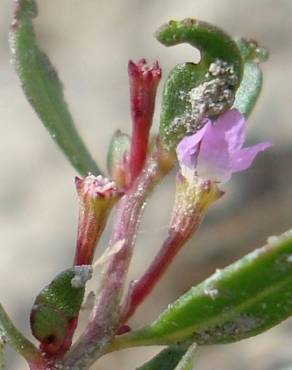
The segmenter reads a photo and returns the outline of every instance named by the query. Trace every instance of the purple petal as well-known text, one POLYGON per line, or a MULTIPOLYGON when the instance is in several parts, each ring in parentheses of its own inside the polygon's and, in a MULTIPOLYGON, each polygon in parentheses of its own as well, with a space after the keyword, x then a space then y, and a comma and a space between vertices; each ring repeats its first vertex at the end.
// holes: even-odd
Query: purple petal
POLYGON ((234 152, 238 150, 243 146, 245 139, 245 124, 246 122, 244 116, 236 109, 231 109, 226 112, 220 116, 214 123, 214 129, 225 135, 226 139, 228 143, 230 153, 234 152))
POLYGON ((188 167, 193 169, 196 167, 197 161, 197 153, 198 145, 201 141, 205 134, 209 126, 212 126, 211 121, 208 120, 204 126, 198 131, 194 134, 192 135, 186 136, 182 139, 178 145, 176 150, 178 159, 180 163, 188 167))
POLYGON ((235 153, 234 154, 231 159, 231 166, 232 172, 237 172, 245 170, 250 167, 253 161, 259 152, 263 151, 270 147, 271 145, 270 143, 266 142, 264 143, 260 143, 251 147, 249 147, 242 149, 235 153))
POLYGON ((226 181, 230 178, 231 174, 230 164, 229 145, 224 130, 221 130, 222 126, 218 125, 209 125, 208 129, 205 134, 200 146, 200 150, 198 155, 197 166, 197 172, 200 177, 216 181, 226 181))

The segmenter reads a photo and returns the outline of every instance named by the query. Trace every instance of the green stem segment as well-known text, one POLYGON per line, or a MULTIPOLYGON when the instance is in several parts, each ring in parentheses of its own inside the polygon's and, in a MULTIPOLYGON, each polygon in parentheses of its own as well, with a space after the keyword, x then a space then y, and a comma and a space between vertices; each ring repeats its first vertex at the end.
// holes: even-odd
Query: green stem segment
POLYGON ((55 69, 44 52, 38 48, 33 27, 32 18, 37 15, 37 8, 34 0, 17 0, 15 5, 14 18, 11 28, 10 37, 11 50, 13 61, 24 91, 27 98, 53 139, 61 149, 74 167, 81 175, 85 175, 90 172, 97 176, 100 172, 77 131, 67 105, 64 98, 62 84, 55 69))

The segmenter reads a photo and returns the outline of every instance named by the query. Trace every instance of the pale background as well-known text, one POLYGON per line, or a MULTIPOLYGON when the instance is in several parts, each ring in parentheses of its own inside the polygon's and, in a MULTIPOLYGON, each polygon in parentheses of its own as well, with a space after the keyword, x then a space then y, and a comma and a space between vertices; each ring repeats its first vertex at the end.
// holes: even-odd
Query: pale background
MULTIPOLYGON (((251 170, 234 178, 229 185, 226 197, 209 212, 206 223, 181 254, 163 281, 136 316, 132 323, 136 327, 156 317, 163 308, 191 286, 215 270, 265 242, 267 236, 282 232, 292 224, 292 147, 291 143, 292 67, 292 0, 150 0, 146 1, 138 0, 39 0, 40 15, 36 21, 37 33, 41 44, 56 65, 66 86, 66 94, 79 129, 101 166, 105 168, 106 149, 112 132, 119 127, 129 133, 130 121, 128 106, 127 60, 145 57, 152 61, 159 58, 165 76, 174 64, 199 57, 190 47, 164 48, 151 36, 158 26, 173 18, 179 19, 191 16, 217 24, 230 33, 254 38, 270 50, 270 61, 264 65, 265 84, 261 100, 250 121, 249 130, 250 142, 269 139, 274 143, 273 149, 259 158, 251 170)), ((0 145, 0 237, 1 244, 0 293, 1 301, 17 325, 25 332, 29 331, 28 318, 31 305, 39 290, 60 271, 71 265, 73 255, 78 209, 73 180, 75 173, 52 142, 23 96, 9 59, 7 32, 11 14, 11 0, 2 0, 0 4, 0 120, 1 124, 0 145)), ((198 370, 280 370, 292 363, 292 320, 288 321, 263 335, 231 345, 205 348, 200 354, 197 366, 198 370)), ((173 181, 172 176, 160 189, 149 205, 137 244, 135 264, 130 276, 138 276, 154 253, 163 237, 172 201, 173 181)), ((151 356, 158 349, 149 348, 122 352, 104 359, 95 368, 100 370, 119 369, 133 369, 151 356)), ((8 352, 7 369, 26 369, 25 365, 8 352)))

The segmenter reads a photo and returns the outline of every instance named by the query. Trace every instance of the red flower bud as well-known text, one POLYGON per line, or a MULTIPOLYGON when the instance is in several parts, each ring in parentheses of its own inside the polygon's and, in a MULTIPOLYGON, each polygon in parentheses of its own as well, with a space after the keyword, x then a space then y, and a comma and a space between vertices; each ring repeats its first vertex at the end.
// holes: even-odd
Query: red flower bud
POLYGON ((157 87, 161 77, 161 70, 157 61, 153 65, 147 64, 145 59, 141 59, 136 65, 133 61, 129 61, 128 70, 130 82, 131 116, 132 115, 133 126, 129 165, 130 169, 130 176, 129 185, 131 185, 141 171, 144 166, 147 154, 150 128, 152 124, 157 87))
POLYGON ((122 195, 123 194, 116 186, 115 182, 99 175, 99 176, 88 175, 87 177, 81 178, 76 177, 75 182, 80 201, 80 208, 78 232, 77 243, 74 265, 88 265, 92 263, 92 261, 97 243, 104 229, 109 214, 112 208, 122 195))

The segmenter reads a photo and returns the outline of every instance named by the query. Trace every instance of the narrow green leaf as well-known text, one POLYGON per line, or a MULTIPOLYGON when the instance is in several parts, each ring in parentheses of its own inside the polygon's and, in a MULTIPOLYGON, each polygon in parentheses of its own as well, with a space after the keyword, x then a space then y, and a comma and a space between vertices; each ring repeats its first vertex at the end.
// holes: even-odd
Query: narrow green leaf
POLYGON ((194 366, 195 357, 197 350, 197 346, 198 345, 194 344, 192 345, 191 345, 181 360, 175 369, 176 370, 192 370, 194 366))
POLYGON ((183 43, 187 43, 201 51, 201 59, 199 64, 187 63, 177 65, 170 73, 165 83, 163 95, 162 108, 160 124, 160 135, 165 149, 173 150, 186 131, 194 131, 206 116, 212 117, 222 113, 231 107, 234 101, 235 93, 241 81, 243 69, 241 54, 235 42, 224 32, 210 24, 192 19, 186 19, 182 21, 171 21, 159 29, 156 34, 157 39, 166 46, 171 46, 183 43))
POLYGON ((245 39, 240 39, 236 41, 244 61, 244 68, 243 77, 239 88, 236 93, 234 104, 234 107, 238 109, 246 118, 250 115, 257 101, 259 96, 262 89, 263 77, 262 72, 259 66, 260 62, 266 61, 268 57, 268 52, 264 49, 259 47, 254 41, 250 41, 245 39))
POLYGON ((22 85, 25 95, 54 140, 64 153, 74 167, 82 176, 90 172, 98 176, 100 172, 95 162, 92 158, 78 133, 76 129, 71 115, 64 99, 62 84, 55 69, 44 52, 38 48, 33 27, 32 18, 36 16, 37 12, 36 3, 32 0, 16 0, 14 19, 11 26, 10 39, 11 51, 14 64, 22 85))
POLYGON ((182 347, 176 346, 172 346, 163 350, 157 355, 152 359, 141 367, 140 367, 135 370, 175 370, 180 361, 186 353, 186 349, 182 347))
POLYGON ((3 347, 3 341, 10 345, 13 349, 23 356, 29 363, 37 363, 41 356, 39 352, 35 346, 17 330, 7 314, 0 303, 0 328, 1 344, 3 347))
POLYGON ((202 345, 234 342, 261 333, 278 324, 292 315, 292 230, 278 237, 270 237, 267 245, 249 254, 240 260, 222 270, 218 271, 204 282, 193 288, 166 309, 155 322, 144 328, 117 338, 111 347, 118 348, 145 345, 191 343, 195 342, 202 345))
POLYGON ((4 351, 5 343, 4 338, 0 338, 0 370, 4 370, 4 351))

